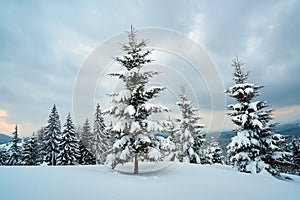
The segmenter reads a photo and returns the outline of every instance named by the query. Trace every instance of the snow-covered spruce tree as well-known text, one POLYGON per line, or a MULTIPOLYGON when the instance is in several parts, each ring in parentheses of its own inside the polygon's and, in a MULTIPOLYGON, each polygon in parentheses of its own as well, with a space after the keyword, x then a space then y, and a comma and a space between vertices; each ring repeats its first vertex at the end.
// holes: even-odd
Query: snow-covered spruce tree
POLYGON ((87 150, 91 151, 93 142, 93 132, 91 130, 91 126, 89 121, 86 117, 86 119, 82 127, 81 138, 81 139, 87 150))
POLYGON ((19 146, 20 138, 18 136, 18 128, 16 125, 15 130, 12 134, 13 134, 13 137, 11 141, 12 144, 11 145, 7 152, 7 165, 20 165, 21 161, 21 147, 19 146))
POLYGON ((62 133, 61 138, 59 142, 58 147, 59 152, 57 156, 57 165, 75 165, 79 163, 80 153, 79 141, 76 136, 75 126, 74 125, 72 121, 71 114, 69 113, 67 117, 66 121, 64 125, 64 129, 62 133))
POLYGON ((234 69, 233 79, 236 84, 225 91, 229 96, 235 98, 239 103, 227 105, 230 111, 229 116, 231 116, 233 123, 238 127, 234 130, 235 134, 228 146, 228 156, 232 164, 237 167, 239 171, 250 173, 258 173, 265 169, 273 175, 279 175, 278 164, 284 160, 287 153, 279 147, 285 142, 285 137, 279 134, 274 134, 272 131, 276 125, 269 122, 272 120, 271 110, 264 109, 268 106, 266 101, 252 101, 255 97, 259 96, 259 90, 264 86, 260 86, 246 82, 249 74, 244 72, 241 67, 243 65, 237 57, 233 61, 232 65, 234 69))
POLYGON ((96 164, 96 160, 93 154, 88 150, 87 149, 85 145, 83 145, 82 140, 79 140, 79 147, 80 153, 79 164, 82 165, 94 165, 96 164))
POLYGON ((212 136, 206 140, 202 146, 200 150, 200 156, 201 164, 211 164, 218 163, 222 164, 223 162, 222 150, 220 146, 218 141, 213 137, 212 136))
POLYGON ((54 105, 48 119, 48 124, 45 128, 45 130, 43 138, 43 145, 44 149, 43 150, 44 158, 44 162, 48 165, 55 165, 57 164, 58 146, 59 143, 61 138, 61 125, 58 113, 55 105, 54 105))
POLYGON ((158 96, 158 94, 165 88, 156 86, 146 88, 147 84, 152 77, 158 75, 159 73, 155 71, 145 70, 144 65, 151 62, 149 56, 152 50, 147 50, 146 47, 148 41, 144 40, 138 41, 136 36, 136 32, 132 26, 131 29, 128 33, 128 38, 129 40, 127 44, 122 45, 122 49, 125 55, 114 59, 124 68, 124 71, 110 74, 110 75, 118 78, 124 83, 124 87, 120 90, 109 95, 112 97, 112 107, 106 111, 114 118, 114 120, 110 131, 116 138, 116 139, 107 158, 107 164, 111 165, 113 169, 119 164, 134 161, 134 173, 138 173, 139 168, 138 167, 139 160, 156 161, 160 161, 165 156, 164 151, 169 151, 172 147, 172 143, 167 139, 154 135, 158 131, 165 131, 168 123, 166 120, 150 120, 149 116, 154 113, 169 112, 168 108, 161 105, 157 105, 147 102, 158 96))
POLYGON ((36 165, 40 164, 40 156, 38 140, 37 136, 33 134, 33 135, 28 138, 23 142, 22 151, 22 159, 21 164, 24 165, 36 165))
POLYGON ((38 145, 38 149, 39 155, 38 162, 37 164, 39 165, 43 163, 45 159, 46 156, 45 151, 44 138, 46 129, 44 128, 46 127, 41 127, 41 128, 37 130, 35 134, 37 141, 38 145))
POLYGON ((90 124, 88 119, 87 118, 82 128, 82 131, 80 135, 80 155, 79 164, 85 165, 89 165, 96 164, 96 160, 92 153, 91 152, 92 146, 92 142, 93 136, 91 130, 90 124))
POLYGON ((180 162, 195 163, 200 163, 200 156, 199 151, 202 145, 205 140, 205 134, 201 132, 201 128, 205 126, 197 122, 202 118, 198 114, 198 109, 192 106, 192 102, 186 96, 184 87, 183 86, 179 95, 180 101, 176 103, 180 110, 181 117, 182 118, 178 119, 179 124, 179 128, 175 131, 174 136, 174 140, 176 145, 177 153, 177 157, 180 162))
POLYGON ((106 155, 105 154, 109 148, 109 138, 108 133, 106 129, 106 126, 104 122, 103 114, 100 107, 100 105, 98 102, 95 113, 94 129, 92 141, 93 142, 92 147, 92 152, 96 158, 96 164, 102 164, 104 163, 106 159, 106 155))
POLYGON ((1 148, 0 149, 0 165, 6 165, 7 161, 7 153, 5 148, 3 147, 1 148))
POLYGON ((291 173, 295 174, 300 175, 300 138, 296 139, 297 138, 293 137, 291 143, 289 145, 289 149, 291 153, 291 157, 290 159, 292 164, 292 168, 290 173, 291 173))
POLYGON ((45 133, 45 127, 42 127, 36 131, 36 136, 39 142, 43 141, 45 133))

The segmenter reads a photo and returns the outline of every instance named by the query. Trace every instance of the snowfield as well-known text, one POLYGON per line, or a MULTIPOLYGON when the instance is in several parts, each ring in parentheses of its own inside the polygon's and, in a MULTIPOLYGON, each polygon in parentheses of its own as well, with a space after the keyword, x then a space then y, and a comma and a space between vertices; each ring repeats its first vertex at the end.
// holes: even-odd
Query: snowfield
POLYGON ((145 174, 131 175, 113 171, 104 166, 62 166, 12 167, 4 166, 0 167, 0 199, 5 200, 116 200, 120 199, 124 200, 128 199, 133 200, 137 199, 146 200, 158 200, 162 199, 166 200, 170 199, 175 200, 211 200, 215 199, 234 200, 294 200, 299 199, 300 193, 300 176, 290 176, 294 181, 282 181, 274 178, 267 174, 254 175, 241 173, 237 172, 229 166, 215 165, 198 165, 175 163, 165 168, 155 172, 145 174))

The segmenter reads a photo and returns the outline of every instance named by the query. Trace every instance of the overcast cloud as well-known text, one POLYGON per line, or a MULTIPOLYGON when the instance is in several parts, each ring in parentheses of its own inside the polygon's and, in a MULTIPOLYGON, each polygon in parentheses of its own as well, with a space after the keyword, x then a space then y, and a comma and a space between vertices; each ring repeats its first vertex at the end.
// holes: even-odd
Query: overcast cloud
MULTIPOLYGON (((21 134, 28 135, 47 122, 48 115, 53 104, 56 103, 63 123, 68 112, 72 112, 72 98, 74 83, 78 72, 85 59, 99 44, 117 34, 129 29, 131 24, 138 28, 151 27, 158 27, 170 29, 180 32, 188 36, 204 48, 217 67, 227 88, 233 84, 231 76, 232 70, 230 65, 233 57, 237 55, 247 64, 243 65, 247 71, 251 71, 249 81, 266 86, 262 91, 262 99, 269 101, 272 107, 278 109, 275 116, 282 122, 299 119, 300 113, 300 81, 298 77, 300 73, 300 37, 300 1, 294 1, 198 1, 140 1, 9 1, 0 1, 0 8, 0 132, 9 133, 13 131, 14 124, 19 124, 21 128, 21 134)), ((208 95, 204 90, 199 101, 204 116, 208 116, 210 99, 202 97, 208 95)), ((166 63, 174 63, 175 68, 177 61, 171 59, 166 63)), ((191 80, 193 75, 189 74, 191 80)))

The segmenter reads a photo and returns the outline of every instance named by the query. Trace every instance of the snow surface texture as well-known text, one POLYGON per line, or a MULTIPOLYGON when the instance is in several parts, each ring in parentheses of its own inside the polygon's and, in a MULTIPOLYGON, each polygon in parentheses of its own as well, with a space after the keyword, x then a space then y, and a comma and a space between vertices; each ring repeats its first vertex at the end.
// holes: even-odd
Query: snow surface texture
POLYGON ((199 165, 176 163, 167 168, 152 173, 135 175, 122 174, 111 170, 103 166, 82 166, 28 167, 0 167, 0 193, 1 199, 6 200, 80 200, 84 199, 93 200, 98 200, 102 199, 107 200, 133 200, 137 199, 150 200, 170 199, 175 200, 189 199, 190 200, 241 200, 294 200, 299 199, 300 193, 300 176, 291 176, 295 181, 282 181, 275 178, 268 174, 264 174, 254 175, 237 172, 229 166, 215 165, 199 165))

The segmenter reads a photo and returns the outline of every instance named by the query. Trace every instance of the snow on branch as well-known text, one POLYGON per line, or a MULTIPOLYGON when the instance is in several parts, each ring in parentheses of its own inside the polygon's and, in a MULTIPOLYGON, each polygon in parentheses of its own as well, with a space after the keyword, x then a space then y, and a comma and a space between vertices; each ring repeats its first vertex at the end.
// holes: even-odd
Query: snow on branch
POLYGON ((145 103, 145 104, 141 106, 141 109, 143 109, 147 111, 148 112, 154 113, 165 112, 169 112, 170 110, 166 107, 162 105, 153 104, 149 103, 145 103))
POLYGON ((122 102, 127 100, 131 98, 131 91, 127 89, 122 89, 124 90, 119 91, 119 93, 115 96, 114 101, 117 102, 122 102))

